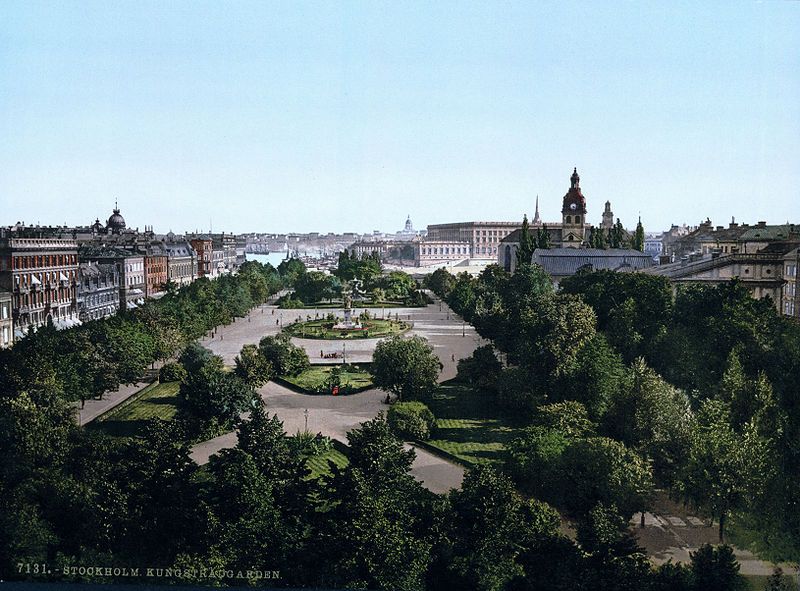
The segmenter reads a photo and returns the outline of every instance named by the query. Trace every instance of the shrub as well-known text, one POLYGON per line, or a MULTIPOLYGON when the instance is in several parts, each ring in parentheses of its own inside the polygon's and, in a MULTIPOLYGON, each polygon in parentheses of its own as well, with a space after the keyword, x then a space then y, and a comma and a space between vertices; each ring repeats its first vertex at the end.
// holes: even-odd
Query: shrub
POLYGON ((425 404, 415 401, 409 402, 397 402, 389 409, 387 418, 390 428, 401 438, 424 440, 429 439, 432 431, 435 426, 435 418, 433 414, 425 404))
POLYGON ((292 294, 288 294, 278 299, 276 303, 279 309, 300 309, 306 307, 303 301, 292 296, 292 294))
POLYGON ((308 431, 298 431, 294 436, 289 438, 289 447, 297 457, 311 457, 325 453, 331 450, 333 447, 331 438, 323 435, 321 433, 313 434, 308 431))
POLYGON ((176 362, 170 362, 161 367, 159 374, 159 380, 161 383, 172 382, 181 382, 187 377, 187 371, 182 365, 176 362))

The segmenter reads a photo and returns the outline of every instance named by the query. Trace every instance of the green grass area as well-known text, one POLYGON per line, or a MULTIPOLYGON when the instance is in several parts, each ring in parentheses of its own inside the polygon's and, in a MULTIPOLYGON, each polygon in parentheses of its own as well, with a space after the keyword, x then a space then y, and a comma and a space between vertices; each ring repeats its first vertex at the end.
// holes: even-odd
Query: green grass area
POLYGON ((142 434, 146 421, 155 418, 169 420, 173 418, 177 411, 177 396, 180 386, 180 382, 159 383, 155 382, 146 387, 129 402, 118 407, 91 423, 86 427, 101 431, 113 437, 128 437, 142 434))
POLYGON ((377 319, 373 318, 362 322, 362 329, 333 329, 335 323, 325 319, 297 322, 284 327, 283 331, 292 336, 301 338, 318 339, 346 339, 377 338, 395 335, 405 332, 410 328, 410 324, 404 321, 377 319))
POLYGON ((427 444, 453 455, 468 465, 476 465, 502 461, 506 443, 517 435, 521 428, 508 419, 499 415, 484 395, 465 384, 452 380, 442 384, 439 392, 429 406, 437 419, 437 427, 427 444))
POLYGON ((337 466, 341 468, 348 464, 348 460, 346 456, 334 448, 324 453, 311 457, 308 461, 308 466, 311 471, 309 478, 317 478, 323 475, 328 476, 330 472, 328 461, 332 461, 337 466))
MULTIPOLYGON (((310 393, 316 393, 325 387, 329 380, 331 370, 335 367, 340 367, 342 366, 320 365, 314 365, 297 376, 289 377, 284 375, 282 379, 300 389, 310 393)), ((341 384, 340 388, 349 384, 351 388, 359 390, 372 387, 372 376, 366 369, 358 365, 348 365, 347 369, 343 369, 341 373, 341 384)))

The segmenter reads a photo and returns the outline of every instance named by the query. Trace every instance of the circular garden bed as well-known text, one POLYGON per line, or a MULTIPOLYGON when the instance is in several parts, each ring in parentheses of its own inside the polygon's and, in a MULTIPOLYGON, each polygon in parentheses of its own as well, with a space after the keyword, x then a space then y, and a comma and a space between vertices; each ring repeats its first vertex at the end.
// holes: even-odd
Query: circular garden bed
POLYGON ((402 320, 374 319, 360 320, 361 327, 349 329, 333 328, 338 321, 324 319, 296 322, 285 327, 284 332, 292 336, 301 338, 337 340, 345 339, 380 338, 403 333, 411 328, 411 323, 402 320))

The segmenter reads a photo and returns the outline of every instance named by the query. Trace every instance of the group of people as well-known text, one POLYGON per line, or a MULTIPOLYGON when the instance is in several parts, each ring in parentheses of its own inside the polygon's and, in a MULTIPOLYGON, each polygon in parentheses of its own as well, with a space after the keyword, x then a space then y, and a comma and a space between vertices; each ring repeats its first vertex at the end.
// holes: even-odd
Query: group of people
POLYGON ((329 359, 335 359, 341 357, 342 355, 340 352, 336 351, 330 353, 326 353, 325 354, 323 350, 320 350, 320 358, 329 359))

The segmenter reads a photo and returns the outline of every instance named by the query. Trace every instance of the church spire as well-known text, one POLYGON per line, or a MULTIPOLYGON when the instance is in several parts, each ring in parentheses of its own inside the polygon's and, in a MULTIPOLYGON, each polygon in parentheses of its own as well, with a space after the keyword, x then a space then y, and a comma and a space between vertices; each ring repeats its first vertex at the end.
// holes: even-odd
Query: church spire
POLYGON ((580 188, 579 182, 580 178, 577 172, 577 168, 575 166, 573 174, 571 176, 571 188, 575 189, 580 188))
POLYGON ((534 226, 535 225, 540 225, 541 221, 539 211, 539 200, 538 195, 537 193, 536 199, 535 214, 532 222, 534 226))

